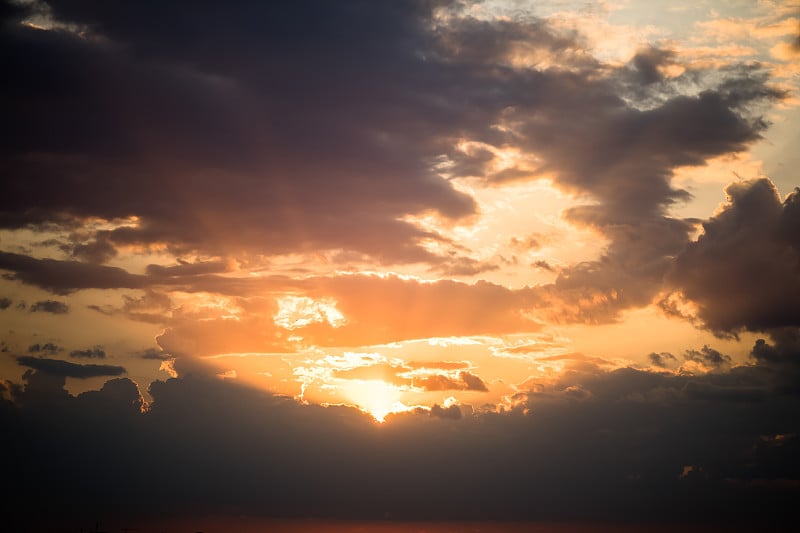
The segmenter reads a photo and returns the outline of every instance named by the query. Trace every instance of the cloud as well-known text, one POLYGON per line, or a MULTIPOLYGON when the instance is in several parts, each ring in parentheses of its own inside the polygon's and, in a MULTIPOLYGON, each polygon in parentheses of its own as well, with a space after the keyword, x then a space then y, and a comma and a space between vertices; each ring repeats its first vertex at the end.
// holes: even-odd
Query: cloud
POLYGON ((4 455, 14 448, 18 460, 7 466, 7 473, 17 480, 10 520, 37 517, 29 511, 45 497, 51 506, 48 516, 66 522, 92 515, 114 520, 132 516, 159 517, 201 512, 226 516, 354 518, 439 519, 561 520, 579 515, 590 521, 613 521, 622 518, 676 524, 706 520, 745 524, 778 524, 798 518, 790 481, 800 476, 796 463, 789 460, 798 449, 796 413, 800 396, 764 394, 774 377, 759 364, 696 377, 627 369, 596 373, 571 373, 539 392, 520 392, 512 410, 471 413, 457 404, 389 416, 380 427, 356 408, 311 406, 200 374, 151 384, 152 403, 145 410, 137 386, 127 379, 112 380, 101 390, 72 397, 63 392, 63 380, 48 381, 39 372, 27 374, 27 386, 10 389, 13 403, 3 400, 0 416, 10 438, 0 441, 4 455), (119 482, 100 484, 82 474, 88 464, 112 473, 119 482), (681 476, 687 464, 704 474, 700 477, 681 476), (63 491, 58 479, 69 479, 72 490, 63 491), (42 454, 59 441, 59 453, 42 454), (19 446, 18 436, 25 434, 25 446, 19 446))
POLYGON ((703 233, 677 256, 670 280, 674 287, 697 308, 696 314, 708 328, 720 334, 734 334, 740 330, 763 331, 773 328, 800 325, 800 308, 795 304, 800 298, 800 273, 796 267, 800 259, 800 190, 795 190, 782 202, 773 183, 765 178, 755 180, 736 182, 727 187, 728 202, 712 217, 703 223, 703 233))
POLYGON ((430 416, 439 418, 457 420, 461 419, 462 415, 461 410, 458 405, 451 405, 448 407, 443 407, 435 403, 431 408, 430 412, 430 416))
POLYGON ((673 355, 667 352, 657 353, 653 352, 648 355, 648 357, 653 365, 664 368, 668 366, 669 362, 673 361, 677 361, 677 358, 673 355))
POLYGON ((177 265, 169 266, 165 266, 154 264, 148 265, 146 269, 147 274, 154 277, 194 276, 206 274, 214 274, 229 271, 231 267, 229 263, 222 261, 206 261, 194 263, 182 262, 177 265))
POLYGON ((469 284, 446 280, 428 283, 405 279, 395 276, 344 276, 335 278, 321 278, 310 280, 306 293, 316 299, 328 297, 334 299, 346 322, 338 327, 325 323, 314 323, 294 331, 309 341, 322 346, 345 346, 379 344, 421 338, 537 331, 542 326, 525 313, 534 303, 532 291, 525 289, 513 290, 485 281, 469 284))
POLYGON ((750 356, 761 365, 769 369, 775 373, 775 384, 777 391, 781 393, 800 394, 800 328, 781 328, 770 331, 770 336, 774 344, 770 344, 764 339, 758 339, 754 345, 750 356))
POLYGON ((48 375, 58 377, 66 377, 84 379, 86 378, 108 376, 118 376, 126 373, 126 369, 120 366, 88 364, 84 365, 77 364, 61 360, 27 356, 21 356, 16 358, 17 363, 48 375))
POLYGON ((172 322, 161 334, 156 337, 156 341, 165 352, 176 354, 214 355, 222 353, 290 353, 295 351, 295 346, 286 340, 275 327, 272 321, 257 317, 235 320, 222 318, 198 319, 187 317, 172 322))
POLYGON ((421 361, 410 361, 405 363, 408 368, 415 369, 451 370, 462 370, 470 367, 470 363, 462 361, 439 361, 435 362, 421 361))
POLYGON ((154 348, 149 348, 139 353, 139 355, 142 359, 153 360, 158 360, 162 361, 170 359, 171 355, 162 351, 158 350, 154 348))
POLYGON ((722 354, 718 351, 706 345, 700 350, 687 350, 684 355, 685 360, 697 362, 716 368, 726 365, 730 365, 732 360, 730 356, 722 354))
POLYGON ((89 264, 76 261, 65 261, 53 259, 39 259, 24 255, 0 251, 0 269, 13 271, 12 279, 48 290, 56 294, 68 294, 76 290, 92 288, 104 289, 115 288, 139 288, 144 286, 146 278, 140 275, 131 274, 121 268, 89 264))
POLYGON ((414 386, 419 387, 427 391, 465 390, 486 392, 488 389, 482 379, 467 371, 460 371, 455 379, 449 376, 440 374, 435 374, 413 380, 414 386))
POLYGON ((355 250, 388 261, 423 261, 436 259, 419 244, 439 237, 400 220, 404 215, 431 212, 456 220, 475 214, 475 201, 435 175, 430 163, 455 131, 473 118, 466 111, 472 103, 438 102, 436 94, 458 90, 458 82, 445 75, 432 54, 425 60, 409 42, 427 43, 433 6, 420 1, 398 6, 341 4, 335 5, 262 5, 233 10, 222 6, 191 7, 196 23, 211 30, 220 44, 215 54, 208 54, 202 39, 184 17, 188 5, 176 5, 160 13, 171 32, 139 31, 143 11, 118 6, 119 14, 50 1, 53 20, 83 28, 87 39, 68 31, 43 31, 9 23, 3 34, 4 48, 16 50, 3 67, 17 82, 8 94, 19 101, 8 113, 9 125, 17 133, 4 161, 15 177, 16 202, 1 205, 6 228, 65 220, 73 224, 92 216, 112 219, 139 216, 140 224, 107 231, 106 242, 113 246, 165 243, 175 250, 291 252, 299 250, 355 250), (45 113, 40 104, 70 102, 59 115, 45 113), (34 58, 43 68, 35 73, 22 69, 19 58, 34 58), (258 31, 243 30, 254 19, 262 22, 258 31), (46 135, 27 120, 49 124, 46 135), (255 50, 281 50, 280 57, 261 54, 255 50), (178 44, 172 36, 185 32, 187 38, 178 44), (240 228, 237 232, 220 231, 220 226, 240 228), (124 108, 110 102, 126 101, 124 108), (169 138, 170 151, 162 149, 169 138))
POLYGON ((124 296, 124 305, 120 309, 89 305, 91 309, 106 314, 120 313, 135 320, 165 325, 166 329, 160 337, 163 347, 170 352, 209 354, 236 351, 287 351, 283 328, 278 328, 274 320, 277 310, 276 299, 289 291, 317 301, 334 300, 346 323, 335 326, 326 321, 310 323, 292 330, 307 341, 326 346, 346 346, 375 344, 430 337, 536 331, 542 326, 527 313, 537 300, 534 291, 526 288, 513 290, 485 281, 470 284, 447 280, 427 282, 395 276, 353 275, 334 277, 311 277, 297 281, 279 276, 260 278, 234 278, 176 269, 168 277, 152 267, 149 275, 132 274, 121 268, 52 259, 43 260, 21 255, 0 253, 0 259, 12 259, 2 266, 15 271, 13 278, 61 294, 89 288, 138 288, 144 291, 140 296, 124 296), (171 289, 193 293, 207 292, 240 297, 237 303, 246 314, 238 322, 217 310, 217 315, 197 314, 187 310, 176 313, 168 293, 171 289), (267 301, 268 305, 247 303, 267 301))
POLYGON ((332 374, 337 378, 349 380, 366 380, 381 381, 398 385, 409 385, 411 382, 410 378, 398 376, 408 371, 405 366, 386 363, 376 363, 344 369, 337 369, 332 374))
POLYGON ((63 351, 63 348, 54 344, 54 343, 49 342, 42 344, 36 343, 29 346, 28 351, 30 353, 44 352, 48 352, 52 354, 58 352, 63 351))
POLYGON ((108 241, 108 237, 104 234, 99 234, 92 240, 85 243, 77 243, 68 248, 72 256, 90 263, 96 263, 100 264, 105 263, 117 255, 117 249, 108 241))
POLYGON ((70 357, 75 358, 91 358, 106 359, 106 353, 101 346, 95 346, 94 348, 90 348, 82 350, 73 350, 69 352, 70 357))
POLYGON ((426 363, 406 364, 376 363, 344 369, 335 369, 332 375, 338 379, 355 380, 375 380, 393 384, 399 387, 414 387, 429 391, 461 390, 487 392, 488 388, 481 378, 466 370, 462 369, 469 365, 462 363, 426 363))
POLYGON ((152 323, 161 324, 167 321, 171 316, 172 306, 172 302, 169 296, 163 292, 155 291, 157 290, 146 289, 141 297, 123 296, 124 303, 121 311, 128 317, 134 320, 152 323))
POLYGON ((51 300, 37 301, 29 307, 29 312, 42 312, 54 314, 65 314, 69 312, 69 306, 63 302, 51 300))
MULTIPOLYGON (((154 9, 142 3, 49 1, 0 7, 1 86, 0 229, 58 234, 49 245, 66 260, 0 250, 2 277, 60 295, 88 289, 126 289, 120 303, 88 305, 99 313, 159 326, 158 346, 133 355, 150 361, 178 357, 178 368, 201 368, 205 356, 233 353, 286 353, 454 336, 530 334, 547 320, 593 323, 615 321, 623 309, 648 305, 662 291, 697 311, 692 319, 722 336, 745 330, 766 333, 753 347, 751 364, 740 366, 710 346, 684 352, 683 361, 665 351, 648 356, 659 372, 620 368, 599 357, 567 352, 553 339, 499 348, 496 354, 565 367, 559 377, 530 378, 494 408, 445 404, 389 416, 381 427, 354 408, 315 406, 205 377, 218 369, 151 384, 149 406, 130 379, 111 379, 102 389, 72 397, 65 389, 66 379, 123 375, 126 368, 21 356, 25 384, 1 385, 0 423, 9 437, 0 440, 3 473, 13 485, 10 521, 40 519, 43 501, 53 517, 220 512, 237 515, 532 520, 752 521, 759 524, 795 518, 798 441, 798 239, 800 190, 782 200, 768 180, 736 183, 728 189, 731 201, 703 224, 704 233, 692 243, 699 221, 674 216, 673 206, 691 197, 672 180, 675 170, 746 150, 763 135, 765 106, 785 97, 759 65, 732 64, 711 70, 694 67, 672 49, 646 47, 621 66, 595 59, 583 38, 538 18, 477 19, 477 5, 443 0, 396 2, 211 3, 175 2, 154 9), (594 232, 606 245, 600 257, 573 265, 528 258, 556 282, 517 290, 487 282, 424 281, 400 275, 337 274, 343 261, 382 267, 405 262, 426 273, 471 276, 496 270, 503 256, 487 261, 434 228, 472 224, 484 216, 468 191, 543 178, 581 203, 563 212, 565 222, 594 232), (330 277, 306 271, 295 279, 279 275, 282 253, 295 259, 318 253, 333 263, 330 277)), ((401 364, 394 361, 331 371, 334 378, 374 380, 432 391, 488 391, 472 364, 452 361, 401 364)), ((517 227, 512 246, 522 253, 556 243, 517 227)), ((31 311, 66 312, 66 304, 48 299, 32 304, 31 311)), ((29 353, 53 356, 62 349, 48 343, 31 345, 29 353)), ((106 357, 98 346, 68 353, 73 357, 106 357)))
POLYGON ((12 23, 4 25, 2 48, 13 51, 3 66, 9 80, 5 126, 14 138, 2 157, 9 174, 0 223, 8 228, 54 224, 73 229, 93 217, 115 222, 75 244, 73 256, 100 263, 122 246, 165 247, 174 253, 200 252, 208 256, 346 251, 370 256, 381 263, 424 262, 441 272, 470 275, 496 268, 493 264, 470 259, 439 233, 407 222, 409 216, 433 215, 449 224, 468 222, 478 213, 474 199, 452 186, 452 177, 476 176, 490 186, 546 176, 566 191, 590 197, 597 205, 568 212, 569 221, 598 229, 612 240, 607 256, 592 268, 563 273, 559 290, 573 302, 594 285, 623 294, 608 309, 586 310, 587 314, 608 315, 625 306, 644 305, 652 294, 640 280, 652 281, 662 275, 666 259, 686 241, 690 227, 665 215, 669 205, 688 197, 669 183, 674 168, 742 150, 758 138, 766 123, 747 113, 759 103, 783 97, 755 67, 737 65, 711 73, 689 69, 682 77, 665 79, 659 69, 679 60, 671 50, 651 48, 638 53, 628 66, 605 65, 593 57, 581 37, 536 18, 478 20, 459 2, 412 2, 395 5, 354 3, 195 7, 178 3, 158 13, 165 30, 142 29, 148 10, 119 5, 114 8, 49 1, 52 32, 12 23), (538 164, 498 168, 497 152, 508 148, 538 164), (486 147, 469 154, 458 148, 464 141, 486 147), (431 252, 432 242, 457 255, 431 252), (219 44, 212 55, 206 47, 210 37, 219 44), (630 275, 613 284, 609 276, 626 272, 630 275), (446 172, 435 164, 444 159, 451 165, 446 172), (25 68, 30 60, 43 67, 35 71, 25 68), (687 94, 687 87, 700 87, 698 94, 687 94))

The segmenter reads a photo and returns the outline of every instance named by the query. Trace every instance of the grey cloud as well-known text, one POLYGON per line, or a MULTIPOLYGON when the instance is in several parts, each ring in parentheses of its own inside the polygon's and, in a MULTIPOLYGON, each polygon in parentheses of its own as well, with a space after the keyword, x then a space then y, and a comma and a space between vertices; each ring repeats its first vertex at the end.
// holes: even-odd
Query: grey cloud
POLYGON ((430 413, 431 416, 446 419, 459 420, 462 416, 462 412, 458 405, 451 405, 448 407, 443 407, 435 403, 431 408, 430 413))
POLYGON ((657 68, 668 65, 673 62, 676 54, 672 51, 654 48, 650 48, 638 52, 632 59, 630 63, 636 75, 639 79, 637 81, 643 85, 647 85, 658 82, 663 81, 663 76, 657 68))
POLYGON ((163 361, 171 358, 171 355, 163 351, 153 348, 149 348, 137 354, 143 359, 152 360, 159 360, 163 361))
POLYGON ((480 273, 493 271, 499 269, 498 265, 491 262, 480 261, 466 257, 460 257, 455 259, 442 261, 432 268, 432 271, 451 276, 473 276, 480 273))
POLYGON ((719 367, 725 365, 730 365, 731 361, 731 357, 727 355, 722 354, 718 351, 706 345, 700 350, 687 350, 684 354, 685 360, 698 362, 707 364, 713 367, 719 367))
POLYGON ((741 330, 762 331, 774 328, 800 325, 800 273, 796 266, 800 261, 800 190, 794 190, 782 203, 774 185, 767 179, 761 179, 733 183, 726 188, 729 202, 722 210, 703 224, 703 234, 677 256, 670 280, 674 287, 698 306, 698 316, 708 328, 722 335, 734 333, 741 330))
MULTIPOLYGON (((134 312, 137 308, 153 306, 166 307, 169 297, 156 291, 156 287, 164 287, 191 292, 212 292, 233 295, 243 295, 274 289, 283 290, 302 287, 306 284, 280 276, 266 277, 258 279, 234 278, 207 274, 158 276, 133 274, 122 268, 90 264, 78 261, 36 258, 26 255, 10 253, 0 251, 0 270, 7 270, 13 273, 3 276, 10 280, 15 280, 47 290, 55 294, 69 294, 78 290, 89 289, 141 289, 146 292, 141 298, 129 297, 125 300, 129 307, 123 310, 134 312)), ((93 309, 99 312, 104 312, 109 310, 95 305, 93 309)), ((26 305, 24 301, 18 304, 18 309, 24 309, 26 305)))
POLYGON ((109 242, 107 234, 98 234, 94 239, 84 243, 77 243, 67 248, 72 256, 86 261, 90 263, 96 263, 100 264, 105 263, 117 255, 117 249, 109 242))
POLYGON ((668 366, 669 362, 678 360, 675 356, 667 352, 656 353, 654 352, 647 355, 653 365, 664 368, 668 366))
POLYGON ((144 276, 131 274, 121 268, 89 264, 76 261, 65 261, 53 259, 39 259, 24 255, 0 251, 0 269, 9 270, 14 272, 10 278, 48 290, 56 294, 68 294, 77 290, 91 288, 105 289, 112 288, 139 288, 145 285, 146 280, 144 276))
POLYGON ((685 387, 684 392, 690 400, 708 400, 732 402, 743 402, 747 403, 763 401, 768 393, 763 388, 757 387, 723 387, 707 383, 694 383, 690 382, 685 387))
POLYGON ((481 378, 469 372, 465 371, 459 372, 459 377, 460 381, 465 385, 466 390, 479 391, 486 391, 488 390, 485 384, 481 378))
POLYGON ((422 283, 393 276, 383 279, 375 276, 359 275, 336 277, 317 277, 295 280, 280 276, 239 278, 197 273, 180 275, 185 269, 174 270, 171 276, 131 274, 122 268, 51 259, 38 259, 28 256, 0 252, 0 267, 13 271, 12 278, 60 294, 68 294, 77 290, 93 288, 108 289, 134 288, 144 290, 139 296, 125 295, 122 309, 93 305, 88 308, 107 315, 122 313, 132 319, 169 326, 160 337, 169 344, 163 347, 170 352, 207 352, 227 339, 235 339, 245 351, 286 351, 286 340, 280 340, 272 318, 277 310, 273 302, 271 308, 260 313, 249 312, 249 318, 239 325, 222 320, 197 322, 196 318, 207 318, 173 313, 172 304, 166 291, 209 292, 247 298, 256 295, 284 294, 290 290, 314 298, 332 298, 338 301, 338 309, 351 321, 338 329, 326 324, 312 324, 297 330, 311 341, 328 346, 351 346, 357 336, 365 345, 436 336, 484 333, 536 332, 541 325, 519 311, 531 308, 539 298, 535 290, 526 288, 514 290, 483 281, 472 284, 443 280, 433 283, 422 283), (399 322, 392 317, 412 301, 416 312, 399 322))
POLYGON ((472 101, 451 108, 455 100, 439 100, 438 93, 455 91, 459 85, 409 43, 430 47, 429 28, 433 5, 423 1, 395 5, 346 3, 302 3, 237 6, 176 4, 159 11, 170 32, 140 31, 145 11, 121 3, 113 7, 50 2, 55 18, 82 26, 92 38, 82 39, 65 31, 40 31, 8 23, 3 34, 4 49, 14 50, 2 67, 16 83, 3 93, 16 104, 7 110, 7 127, 15 129, 14 142, 5 148, 4 167, 14 174, 14 201, 1 204, 5 227, 99 216, 110 219, 137 215, 142 222, 104 234, 111 245, 166 242, 174 251, 240 252, 243 248, 274 253, 313 249, 354 249, 386 261, 424 261, 437 259, 419 245, 422 240, 438 237, 399 220, 405 215, 433 211, 455 220, 475 213, 474 201, 434 174, 430 163, 457 129, 474 118, 465 111, 472 101), (39 115, 43 100, 61 108, 60 114, 39 115), (48 123, 47 131, 31 126, 32 113, 48 123), (209 54, 204 43, 211 37, 219 43, 215 53, 209 54), (40 69, 23 68, 31 56, 40 69), (258 30, 246 27, 258 20, 258 30))
MULTIPOLYGON (((441 236, 402 221, 403 217, 432 211, 452 220, 466 220, 477 211, 473 200, 440 177, 432 164, 445 154, 454 164, 453 173, 483 176, 492 184, 553 172, 558 187, 595 198, 601 206, 593 213, 571 212, 571 220, 594 226, 612 238, 611 250, 590 276, 564 274, 577 284, 609 284, 609 273, 620 274, 641 258, 647 266, 612 287, 625 295, 608 311, 645 302, 651 295, 642 282, 663 275, 664 261, 687 240, 688 227, 666 217, 667 206, 688 196, 669 184, 673 168, 742 149, 757 138, 766 123, 746 114, 753 103, 782 97, 759 71, 742 67, 728 69, 696 97, 680 94, 680 81, 657 83, 657 66, 672 60, 669 50, 648 49, 635 57, 632 66, 614 68, 594 60, 579 36, 555 30, 543 19, 481 21, 464 15, 460 2, 246 4, 238 7, 174 3, 158 10, 163 29, 147 28, 148 10, 123 3, 73 2, 50 1, 54 18, 79 25, 92 38, 7 24, 2 39, 10 53, 3 66, 14 83, 4 87, 5 101, 14 102, 4 123, 15 132, 3 155, 10 200, 0 204, 6 228, 49 222, 79 224, 84 217, 139 217, 139 222, 107 232, 85 246, 164 243, 175 253, 195 250, 222 256, 239 252, 278 253, 314 250, 355 251, 385 262, 427 262, 447 271, 474 273, 492 266, 432 254, 420 244, 429 239, 447 244, 441 236), (452 148, 461 139, 517 148, 540 156, 544 166, 531 172, 513 167, 493 176, 487 169, 491 154, 484 150, 468 156, 452 148), (637 109, 620 96, 638 91, 658 92, 650 109, 637 109), (513 58, 543 55, 559 67, 523 68, 513 58), (435 20, 436 9, 446 9, 456 16, 435 20), (492 126, 505 121, 514 126, 505 132, 492 126), (218 44, 212 54, 205 45, 211 38, 218 44), (62 111, 52 114, 42 101, 62 111), (640 244, 663 241, 661 248, 640 244)), ((85 258, 100 261, 104 250, 87 250, 85 258)))
POLYGON ((154 264, 148 265, 146 270, 147 274, 156 277, 192 276, 225 272, 229 270, 229 265, 223 261, 207 261, 194 263, 182 262, 177 265, 171 266, 166 266, 154 264))
POLYGON ((750 356, 762 366, 769 369, 775 373, 776 388, 778 392, 800 395, 800 328, 778 328, 770 331, 772 345, 764 339, 758 339, 754 345, 750 356))
MULTIPOLYGON (((550 96, 550 107, 533 115, 535 119, 526 121, 524 112, 519 115, 521 145, 544 158, 546 164, 540 171, 555 172, 555 185, 580 194, 588 194, 598 201, 597 205, 573 207, 564 214, 571 223, 596 229, 610 240, 606 254, 599 260, 562 269, 554 285, 543 288, 543 297, 566 303, 572 311, 559 318, 593 322, 613 320, 621 309, 647 305, 658 292, 675 256, 684 249, 695 221, 675 219, 667 214, 670 205, 689 198, 689 194, 670 185, 673 171, 681 165, 700 165, 713 156, 740 151, 758 138, 765 125, 759 118, 749 118, 747 104, 781 97, 780 92, 768 87, 764 76, 743 70, 729 72, 730 79, 695 96, 668 93, 649 109, 639 109, 624 102, 618 95, 626 93, 614 76, 598 81, 572 80, 577 86, 550 96)), ((552 90, 559 84, 554 78, 552 90)))
POLYGON ((42 344, 36 343, 28 347, 28 352, 31 353, 43 352, 56 353, 64 350, 63 348, 54 344, 54 343, 49 342, 42 344))
POLYGON ((100 346, 94 346, 96 347, 79 350, 73 350, 69 352, 70 357, 75 358, 89 358, 106 359, 106 353, 104 349, 100 346))
MULTIPOLYGON (((119 307, 108 305, 88 305, 87 308, 107 316, 122 315, 132 320, 155 324, 163 324, 170 320, 172 313, 172 302, 168 295, 160 290, 146 288, 140 296, 123 295, 123 305, 119 307)), ((157 280, 146 280, 145 285, 156 284, 157 280)))
POLYGON ((89 364, 83 365, 61 360, 28 356, 21 356, 16 358, 17 363, 45 374, 58 377, 85 378, 108 376, 118 376, 126 373, 126 369, 120 366, 89 364))
POLYGON ((55 314, 65 314, 69 312, 69 306, 63 302, 51 300, 45 300, 41 301, 38 301, 32 304, 29 309, 29 312, 41 312, 55 314))
POLYGON ((86 306, 87 308, 94 311, 107 316, 111 316, 114 314, 114 310, 113 306, 106 305, 102 306, 92 304, 86 306))
POLYGON ((489 390, 481 378, 467 371, 463 370, 458 372, 458 377, 454 379, 448 376, 440 374, 436 374, 413 380, 413 385, 424 389, 428 391, 460 390, 479 391, 485 392, 489 390))
POLYGON ((127 316, 132 319, 145 322, 156 323, 164 323, 171 316, 172 304, 170 297, 165 293, 147 289, 141 297, 132 297, 127 295, 123 297, 124 302, 122 311, 127 316))

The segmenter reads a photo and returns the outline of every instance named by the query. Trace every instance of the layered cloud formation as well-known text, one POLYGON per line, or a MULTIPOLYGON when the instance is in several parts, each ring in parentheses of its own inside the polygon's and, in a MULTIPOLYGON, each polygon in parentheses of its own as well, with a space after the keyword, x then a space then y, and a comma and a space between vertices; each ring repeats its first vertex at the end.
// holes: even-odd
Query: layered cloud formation
POLYGON ((5 1, 0 9, 0 108, 0 348, 0 424, 9 429, 0 456, 15 491, 8 501, 21 522, 49 501, 54 522, 92 515, 165 517, 200 512, 300 518, 779 522, 798 518, 791 504, 800 489, 796 416, 800 380, 800 190, 769 146, 792 143, 786 127, 796 115, 797 6, 788 2, 697 18, 684 38, 665 18, 661 39, 619 24, 607 32, 592 10, 515 9, 503 3, 441 0, 248 3, 74 1, 5 1))

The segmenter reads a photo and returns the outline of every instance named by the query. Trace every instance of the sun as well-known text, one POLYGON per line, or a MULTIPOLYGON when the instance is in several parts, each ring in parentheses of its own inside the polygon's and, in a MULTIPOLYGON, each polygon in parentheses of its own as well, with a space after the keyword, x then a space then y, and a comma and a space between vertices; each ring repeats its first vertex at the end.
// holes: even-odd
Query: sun
POLYGON ((352 380, 342 387, 344 396, 363 411, 369 413, 378 423, 383 423, 387 414, 408 411, 413 409, 400 401, 402 391, 392 384, 379 380, 352 380))

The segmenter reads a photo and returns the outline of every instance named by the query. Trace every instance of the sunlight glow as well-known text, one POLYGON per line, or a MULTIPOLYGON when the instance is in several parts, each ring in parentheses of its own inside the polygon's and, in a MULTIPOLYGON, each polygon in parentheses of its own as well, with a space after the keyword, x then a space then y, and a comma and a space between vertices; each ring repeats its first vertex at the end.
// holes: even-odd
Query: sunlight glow
POLYGON ((273 318, 276 325, 290 330, 306 326, 312 323, 326 322, 335 328, 347 324, 344 316, 336 307, 336 301, 330 298, 316 301, 309 297, 291 296, 285 296, 278 299, 278 311, 273 318))
POLYGON ((358 407, 372 416, 377 422, 382 423, 387 415, 391 413, 405 412, 414 409, 400 402, 401 391, 396 387, 383 381, 373 380, 366 381, 358 380, 352 380, 343 386, 345 396, 358 407))

